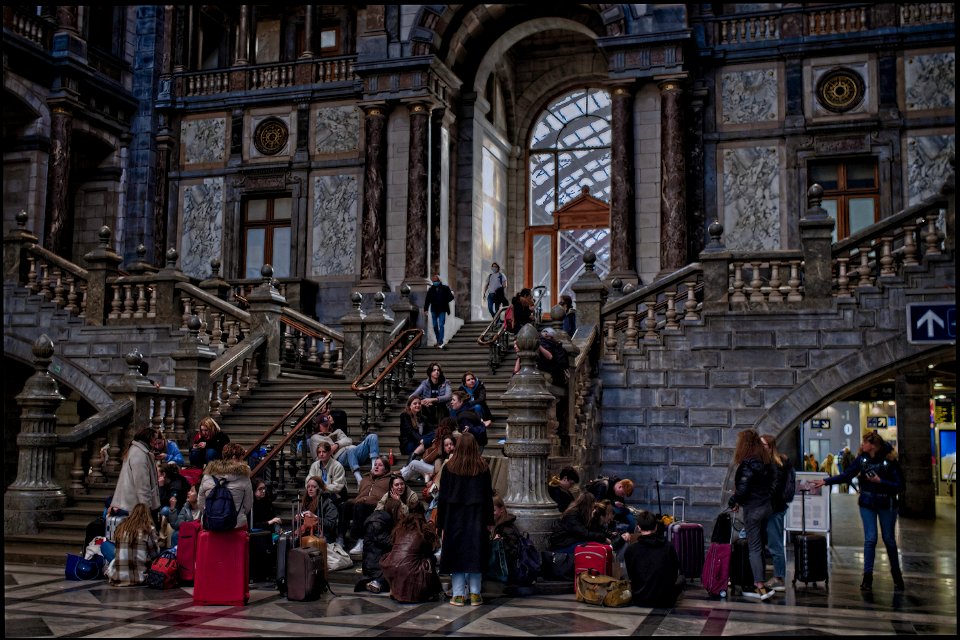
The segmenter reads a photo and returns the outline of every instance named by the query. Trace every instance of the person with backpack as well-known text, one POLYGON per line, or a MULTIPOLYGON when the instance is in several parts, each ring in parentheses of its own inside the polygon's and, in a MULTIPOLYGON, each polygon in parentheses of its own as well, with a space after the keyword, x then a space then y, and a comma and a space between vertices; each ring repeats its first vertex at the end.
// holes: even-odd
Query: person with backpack
POLYGON ((524 325, 532 322, 532 312, 534 305, 534 301, 532 291, 528 288, 524 288, 511 300, 511 307, 505 314, 504 322, 506 330, 516 335, 524 325))
POLYGON ((495 262, 491 265, 491 272, 488 276, 483 291, 483 295, 486 299, 489 313, 493 317, 501 306, 505 306, 508 304, 506 296, 506 279, 503 273, 501 273, 499 264, 495 262))
POLYGON ((229 443, 223 447, 221 458, 209 462, 204 469, 204 474, 200 485, 199 506, 203 513, 202 517, 203 529, 221 531, 247 527, 254 499, 249 466, 245 460, 245 452, 241 444, 229 443))
POLYGON ((727 500, 731 511, 743 510, 744 527, 749 547, 749 561, 754 583, 754 590, 743 590, 744 597, 766 601, 776 593, 768 588, 764 579, 765 571, 765 564, 763 560, 763 549, 762 532, 765 523, 772 513, 771 498, 773 490, 774 472, 771 452, 761 444, 760 435, 754 429, 745 429, 738 434, 733 460, 736 465, 734 494, 727 500))
POLYGON ((554 385, 563 386, 567 385, 567 377, 570 364, 568 355, 565 349, 558 339, 556 331, 550 327, 546 327, 541 331, 536 360, 536 365, 539 370, 550 375, 550 379, 554 385))
POLYGON ((427 291, 423 308, 424 313, 429 311, 432 317, 432 324, 436 342, 436 346, 439 350, 444 348, 444 328, 447 314, 451 312, 449 304, 455 299, 450 287, 442 283, 439 275, 433 275, 432 284, 427 291))
POLYGON ((775 438, 771 435, 765 434, 760 437, 762 444, 770 453, 773 459, 774 480, 771 501, 772 514, 767 520, 765 528, 767 541, 767 549, 773 561, 773 576, 765 583, 769 591, 785 591, 786 559, 784 544, 784 522, 787 509, 795 495, 795 470, 790 459, 778 451, 775 438))

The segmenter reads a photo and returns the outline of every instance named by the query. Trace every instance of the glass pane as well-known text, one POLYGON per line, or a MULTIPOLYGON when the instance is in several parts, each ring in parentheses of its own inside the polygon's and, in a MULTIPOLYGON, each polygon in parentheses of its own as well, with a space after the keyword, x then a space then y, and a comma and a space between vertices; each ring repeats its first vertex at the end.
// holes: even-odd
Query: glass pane
POLYGON ((610 146, 611 137, 611 129, 608 121, 595 116, 585 116, 568 123, 560 132, 558 138, 558 148, 569 149, 576 149, 590 147, 610 146))
POLYGON ((260 278, 260 270, 264 263, 264 253, 265 229, 248 229, 246 232, 246 241, 245 252, 246 258, 244 272, 244 278, 260 278))
POLYGON ((832 239, 835 243, 838 239, 838 234, 837 207, 837 200, 833 199, 824 199, 822 202, 822 206, 827 212, 830 217, 834 220, 835 224, 832 233, 832 239))
POLYGON ((873 161, 868 162, 852 163, 847 164, 847 189, 857 189, 876 188, 875 171, 875 167, 873 161))
POLYGON ((247 203, 247 221, 261 221, 266 220, 267 204, 267 200, 249 200, 247 203))
POLYGON ((279 198, 274 201, 274 205, 273 220, 288 220, 291 218, 292 204, 292 198, 286 197, 288 198, 279 198))
POLYGON ((530 226, 552 224, 554 207, 554 182, 555 168, 552 154, 531 154, 529 167, 530 179, 530 226))
POLYGON ((321 49, 326 49, 335 48, 338 46, 337 39, 337 29, 323 29, 320 34, 320 41, 321 49))
POLYGON ((875 223, 875 202, 873 198, 852 198, 848 200, 850 236, 854 234, 860 230, 875 223))
POLYGON ((553 278, 552 259, 551 236, 547 235, 538 235, 533 238, 532 257, 532 281, 531 288, 542 285, 546 287, 546 291, 544 295, 544 300, 551 300, 551 287, 553 278))
POLYGON ((590 194, 609 203, 611 186, 610 171, 610 149, 597 149, 558 154, 558 158, 560 181, 560 190, 559 205, 562 206, 572 199, 580 195, 582 185, 588 187, 590 194))
POLYGON ((839 173, 837 164, 815 164, 810 166, 810 182, 819 184, 826 190, 833 190, 839 188, 839 173))
POLYGON ((274 272, 274 277, 279 278, 285 278, 290 276, 291 233, 290 227, 273 227, 272 265, 274 272))
POLYGON ((602 280, 610 270, 610 239, 609 229, 605 228, 585 230, 569 230, 561 231, 559 235, 558 257, 559 275, 559 294, 573 295, 572 286, 584 271, 583 255, 588 249, 596 253, 595 271, 602 280))

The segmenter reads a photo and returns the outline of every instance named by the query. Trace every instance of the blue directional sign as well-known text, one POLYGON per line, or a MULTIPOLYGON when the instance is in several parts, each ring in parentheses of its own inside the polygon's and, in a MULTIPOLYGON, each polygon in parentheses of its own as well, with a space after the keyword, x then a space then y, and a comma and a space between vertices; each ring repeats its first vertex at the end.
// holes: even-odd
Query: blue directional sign
POLYGON ((912 344, 921 344, 954 343, 956 339, 956 305, 954 301, 949 303, 911 303, 907 305, 907 320, 908 342, 912 344))

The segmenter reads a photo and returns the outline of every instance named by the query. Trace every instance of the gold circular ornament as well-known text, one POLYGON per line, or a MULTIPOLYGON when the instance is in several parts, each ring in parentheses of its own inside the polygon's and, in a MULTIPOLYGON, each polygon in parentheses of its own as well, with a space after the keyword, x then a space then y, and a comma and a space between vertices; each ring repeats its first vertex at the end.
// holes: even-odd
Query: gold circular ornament
POLYGON ((840 113, 846 112, 856 107, 862 102, 865 90, 862 78, 855 72, 845 69, 838 69, 825 74, 818 82, 816 93, 818 100, 823 107, 833 112, 840 113))
POLYGON ((261 154, 268 155, 274 155, 283 150, 287 143, 289 134, 286 124, 281 120, 277 118, 268 118, 257 125, 254 134, 254 143, 256 148, 261 154))

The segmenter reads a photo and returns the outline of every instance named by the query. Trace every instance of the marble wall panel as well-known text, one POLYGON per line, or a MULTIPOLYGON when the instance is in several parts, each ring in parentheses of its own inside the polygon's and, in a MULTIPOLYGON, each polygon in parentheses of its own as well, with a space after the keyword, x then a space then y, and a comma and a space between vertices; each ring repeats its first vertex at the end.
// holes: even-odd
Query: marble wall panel
POLYGON ((907 111, 913 111, 943 108, 955 108, 955 56, 954 51, 919 55, 907 55, 904 60, 904 77, 905 107, 907 111))
POLYGON ((227 122, 225 117, 191 120, 184 121, 181 128, 181 144, 183 161, 185 165, 219 163, 225 160, 226 150, 227 122))
POLYGON ((313 178, 313 214, 311 222, 311 254, 310 273, 314 276, 350 275, 356 273, 357 224, 359 212, 359 188, 357 176, 351 175, 320 175, 313 178))
POLYGON ((315 152, 319 154, 339 153, 358 150, 360 141, 360 110, 353 106, 342 106, 340 107, 325 107, 317 109, 315 116, 315 152))
POLYGON ((780 248, 781 207, 778 150, 776 146, 723 149, 722 154, 722 170, 723 180, 721 197, 723 214, 722 223, 724 228, 723 241, 729 250, 771 250, 780 248))
POLYGON ((721 118, 722 124, 774 123, 778 118, 778 74, 776 68, 729 71, 721 75, 721 118))
POLYGON ((955 135, 926 135, 922 136, 908 136, 906 142, 908 207, 938 193, 950 172, 950 157, 955 149, 955 135))
POLYGON ((180 269, 189 276, 203 279, 211 276, 210 260, 215 257, 222 258, 223 219, 224 215, 224 182, 222 178, 209 178, 198 184, 183 186, 181 238, 180 249, 180 269))

